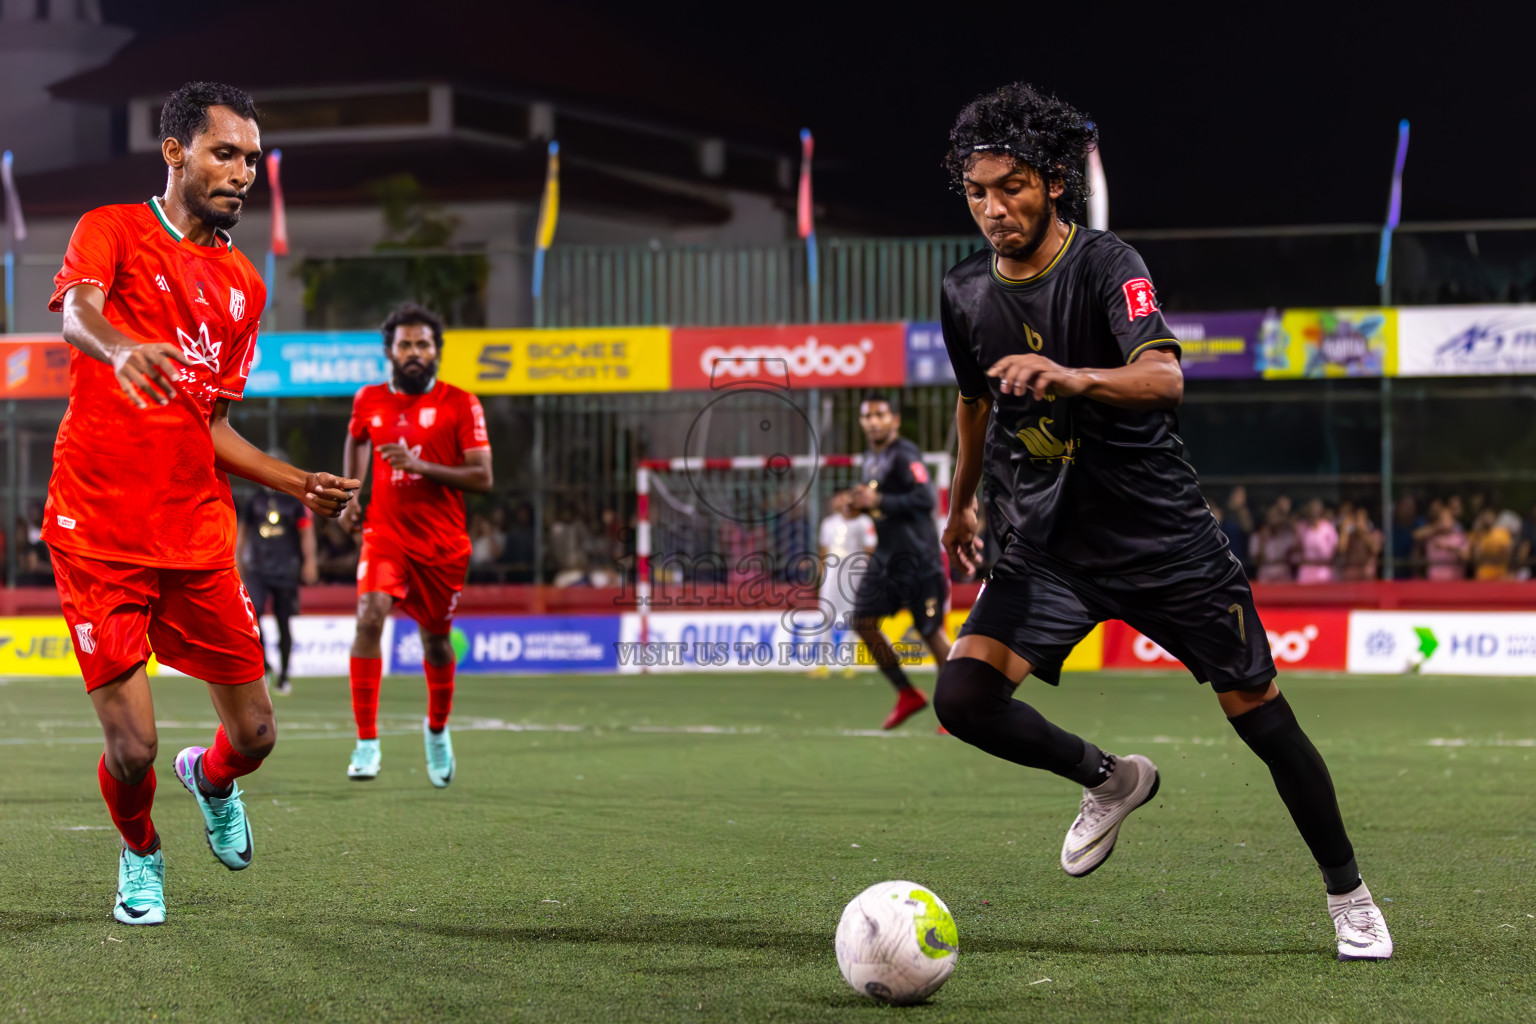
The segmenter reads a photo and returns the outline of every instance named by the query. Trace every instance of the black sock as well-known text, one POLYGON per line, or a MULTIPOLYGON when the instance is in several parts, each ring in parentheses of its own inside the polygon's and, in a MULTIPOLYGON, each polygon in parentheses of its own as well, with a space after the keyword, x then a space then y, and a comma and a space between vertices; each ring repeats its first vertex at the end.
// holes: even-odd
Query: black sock
POLYGON ((939 673, 933 706, 941 722, 951 734, 995 756, 1024 766, 1046 770, 1089 788, 1106 780, 1114 763, 1093 744, 1050 723, 1037 710, 1013 697, 1014 685, 1001 671, 976 658, 952 658, 939 673))
POLYGON ((229 784, 221 790, 210 783, 203 771, 203 758, 200 754, 194 764, 194 781, 205 796, 222 799, 230 796, 233 789, 233 783, 229 784))
POLYGON ((878 665, 880 671, 892 684, 898 690, 909 689, 912 685, 903 670, 899 662, 888 665, 878 665))
POLYGON ((1284 695, 1229 720, 1237 733, 1270 769, 1277 791, 1289 810, 1298 829, 1320 867, 1329 893, 1336 895, 1350 891, 1361 883, 1353 852, 1340 815, 1331 778, 1323 759, 1301 728, 1284 695))

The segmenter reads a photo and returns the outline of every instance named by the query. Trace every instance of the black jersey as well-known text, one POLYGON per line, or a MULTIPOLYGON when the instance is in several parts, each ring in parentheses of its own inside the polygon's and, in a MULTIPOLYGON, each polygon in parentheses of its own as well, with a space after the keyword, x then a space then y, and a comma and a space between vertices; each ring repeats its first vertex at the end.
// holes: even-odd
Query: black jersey
POLYGON ((1148 271, 1136 251, 1110 233, 1073 225, 1060 252, 1040 274, 1018 282, 999 275, 991 250, 983 250, 953 267, 943 281, 941 305, 942 330, 963 398, 991 397, 992 411, 984 458, 983 491, 988 516, 1003 546, 1021 545, 1025 556, 1100 575, 1122 575, 1195 555, 1225 543, 1200 493, 1194 471, 1184 459, 1174 411, 1123 409, 1087 399, 1005 394, 985 371, 1005 355, 1037 352, 1068 368, 1109 368, 1127 364, 1150 348, 1180 349, 1159 310, 1148 271))
POLYGON ((301 583, 302 549, 299 530, 311 523, 310 513, 300 501, 288 495, 262 490, 253 495, 245 506, 243 518, 248 548, 245 565, 248 571, 273 586, 297 586, 301 583))
POLYGON ((943 564, 937 529, 933 517, 936 501, 919 448, 909 440, 898 438, 881 451, 867 450, 861 462, 861 481, 880 495, 880 506, 868 512, 876 524, 877 540, 875 562, 883 572, 911 576, 942 572, 943 564))

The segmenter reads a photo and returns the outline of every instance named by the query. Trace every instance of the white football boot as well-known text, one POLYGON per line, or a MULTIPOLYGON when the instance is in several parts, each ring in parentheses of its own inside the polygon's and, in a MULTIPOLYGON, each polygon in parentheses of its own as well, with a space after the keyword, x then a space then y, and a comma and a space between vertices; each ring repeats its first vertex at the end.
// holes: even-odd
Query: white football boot
POLYGON ((1088 875, 1108 859, 1114 847, 1121 824, 1132 811, 1151 800, 1158 792, 1160 776, 1154 763, 1140 754, 1116 758, 1115 767, 1106 781, 1091 789, 1085 787, 1079 814, 1066 835, 1061 854, 1061 866, 1068 875, 1079 878, 1088 875))
POLYGON ((1338 961, 1371 960, 1386 960, 1391 958, 1394 947, 1383 916, 1363 881, 1356 889, 1341 895, 1327 895, 1328 909, 1337 929, 1338 961))

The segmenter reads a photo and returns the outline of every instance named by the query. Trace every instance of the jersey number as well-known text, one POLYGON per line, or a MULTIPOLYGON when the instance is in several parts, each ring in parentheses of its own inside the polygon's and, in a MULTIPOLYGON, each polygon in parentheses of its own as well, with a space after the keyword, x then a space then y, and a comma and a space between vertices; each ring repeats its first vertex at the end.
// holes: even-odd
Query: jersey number
POLYGON ((1241 640, 1246 644, 1246 634, 1243 608, 1240 604, 1234 603, 1226 611, 1236 614, 1237 622, 1241 640))

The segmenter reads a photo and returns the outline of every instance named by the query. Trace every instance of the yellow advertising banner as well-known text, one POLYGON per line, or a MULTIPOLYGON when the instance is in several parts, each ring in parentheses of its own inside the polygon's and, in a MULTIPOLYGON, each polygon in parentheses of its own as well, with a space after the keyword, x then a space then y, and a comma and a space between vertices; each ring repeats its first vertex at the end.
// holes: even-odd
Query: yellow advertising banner
POLYGON ((671 390, 671 329, 664 327, 632 327, 535 330, 451 330, 445 332, 440 379, 480 395, 502 394, 636 392, 671 390))
MULTIPOLYGON (((903 659, 909 667, 932 667, 935 662, 914 628, 910 612, 903 610, 896 615, 881 621, 881 630, 895 644, 915 645, 922 650, 921 660, 903 659)), ((1103 668, 1104 640, 1104 627, 1101 622, 1074 648, 1063 664, 1063 671, 1095 671, 1103 668)), ((949 611, 945 618, 945 630, 951 641, 955 639, 968 614, 969 608, 949 611)), ((874 661, 867 648, 861 643, 858 649, 857 662, 862 665, 873 665, 874 661)))
POLYGON ((81 676, 66 621, 61 617, 20 617, 16 618, 0 618, 0 676, 81 676))
POLYGON ((1263 377, 1270 379, 1298 378, 1377 377, 1397 375, 1398 310, 1394 308, 1367 307, 1326 309, 1288 309, 1283 311, 1278 332, 1268 332, 1262 342, 1263 377))
MULTIPOLYGON (((81 673, 66 620, 62 617, 0 617, 0 676, 22 677, 39 676, 80 677, 81 673)), ((147 666, 148 675, 156 675, 158 666, 152 655, 147 666)))

